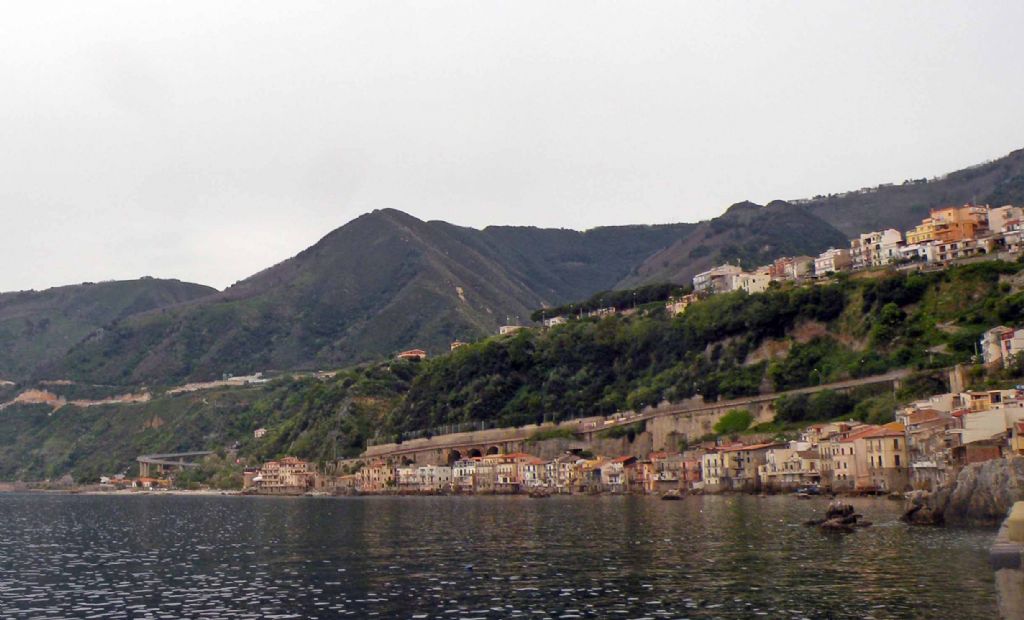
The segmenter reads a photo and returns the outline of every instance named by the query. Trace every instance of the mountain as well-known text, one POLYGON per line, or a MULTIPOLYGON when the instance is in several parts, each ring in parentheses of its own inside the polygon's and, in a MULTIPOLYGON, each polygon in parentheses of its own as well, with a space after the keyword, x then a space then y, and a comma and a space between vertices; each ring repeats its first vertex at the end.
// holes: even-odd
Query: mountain
POLYGON ((366 214, 327 235, 310 249, 197 303, 165 310, 145 312, 99 329, 72 349, 64 360, 45 369, 41 375, 78 378, 107 383, 166 383, 189 378, 208 378, 231 372, 335 366, 386 356, 413 346, 441 353, 456 338, 468 339, 491 333, 502 323, 526 319, 535 307, 566 301, 615 284, 641 260, 687 233, 692 225, 632 226, 597 229, 589 232, 496 226, 481 231, 436 221, 426 222, 390 208, 366 214))
POLYGON ((0 293, 0 379, 12 380, 26 378, 39 366, 60 359, 70 348, 99 327, 137 313, 187 302, 216 293, 214 288, 179 281, 144 278, 137 280, 81 284, 38 291, 0 293))
MULTIPOLYGON (((597 291, 666 282, 688 283, 694 274, 721 262, 738 262, 749 269, 783 255, 815 254, 831 246, 847 246, 849 236, 890 225, 905 231, 931 209, 976 199, 980 202, 1024 202, 1024 153, 1023 149, 998 160, 933 179, 790 202, 775 201, 763 206, 747 202, 735 204, 721 216, 695 224, 605 227, 584 232, 523 227, 489 227, 479 231, 438 221, 423 221, 391 208, 369 213, 333 231, 314 246, 223 291, 177 304, 116 310, 62 336, 59 346, 28 356, 10 352, 0 371, 22 374, 37 366, 36 378, 70 378, 113 384, 168 383, 262 370, 334 367, 384 357, 406 348, 423 348, 434 354, 447 351, 451 340, 479 338, 507 322, 524 322, 535 308, 585 299, 597 291)), ((0 350, 15 351, 25 347, 23 330, 15 335, 0 333, 0 350)))
POLYGON ((809 200, 796 201, 813 213, 850 237, 869 231, 893 228, 904 231, 919 223, 933 208, 964 204, 970 202, 995 206, 1024 203, 1024 149, 1019 149, 1002 158, 932 179, 909 179, 899 184, 887 184, 861 190, 815 197, 809 200))
POLYGON ((734 204, 721 216, 701 223, 685 237, 651 256, 638 266, 632 274, 618 284, 622 288, 657 282, 689 283, 695 274, 725 262, 739 262, 747 269, 768 263, 779 256, 815 255, 830 247, 844 247, 849 243, 846 236, 802 206, 775 200, 766 206, 745 202, 734 204))
MULTIPOLYGON (((802 285, 789 284, 758 294, 721 294, 701 301, 676 318, 649 306, 630 316, 581 319, 547 330, 523 330, 510 337, 494 337, 421 362, 391 361, 348 368, 333 376, 282 377, 265 384, 217 388, 182 394, 159 394, 144 402, 84 406, 72 402, 57 410, 41 404, 15 403, 2 410, 0 440, 0 480, 56 479, 68 472, 85 483, 132 467, 138 454, 239 447, 238 457, 248 465, 289 454, 326 464, 361 453, 369 440, 389 441, 441 425, 478 422, 512 426, 638 409, 664 401, 678 403, 700 395, 709 400, 748 396, 873 375, 902 367, 921 371, 903 381, 898 392, 867 385, 841 397, 833 392, 776 401, 777 421, 794 424, 853 417, 873 423, 890 422, 897 404, 945 390, 946 367, 971 361, 981 332, 993 326, 1018 321, 1024 308, 1024 265, 990 261, 953 267, 943 272, 881 274, 802 285), (252 431, 262 428, 268 432, 257 439, 252 431)), ((1020 383, 1021 365, 988 374, 967 373, 976 386, 1020 383)), ((228 468, 236 480, 241 470, 232 459, 228 468)), ((62 396, 72 386, 52 386, 62 396)), ((770 426, 762 432, 785 430, 785 426, 770 426)), ((701 439, 679 435, 677 441, 701 439)))

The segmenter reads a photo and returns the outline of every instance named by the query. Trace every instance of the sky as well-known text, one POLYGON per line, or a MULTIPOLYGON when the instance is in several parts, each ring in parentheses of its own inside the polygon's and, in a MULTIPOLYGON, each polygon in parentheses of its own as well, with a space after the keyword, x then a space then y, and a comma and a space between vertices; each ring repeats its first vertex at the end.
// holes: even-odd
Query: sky
POLYGON ((473 227, 506 224, 585 229, 603 225, 696 221, 716 216, 733 202, 796 198, 945 173, 1024 148, 1024 2, 790 2, 528 1, 226 1, 68 2, 0 1, 0 253, 0 292, 142 276, 178 278, 221 288, 289 257, 362 213, 384 207, 473 227))

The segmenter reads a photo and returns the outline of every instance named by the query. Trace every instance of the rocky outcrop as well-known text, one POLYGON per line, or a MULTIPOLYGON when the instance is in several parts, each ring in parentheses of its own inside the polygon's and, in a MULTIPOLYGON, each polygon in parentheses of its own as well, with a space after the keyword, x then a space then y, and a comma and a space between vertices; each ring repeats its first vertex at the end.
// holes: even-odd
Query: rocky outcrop
POLYGON ((932 517, 951 525, 997 525, 1005 518, 1008 511, 1015 502, 1024 500, 1024 456, 1005 459, 998 459, 969 465, 963 468, 952 486, 942 487, 933 493, 922 506, 933 512, 932 517))
POLYGON ((912 492, 907 495, 907 507, 900 520, 912 525, 941 525, 943 522, 943 517, 941 512, 937 512, 931 507, 932 495, 929 491, 918 490, 912 492))
POLYGON ((847 503, 841 502, 833 502, 827 507, 825 519, 813 519, 806 522, 805 525, 810 526, 816 526, 825 531, 847 532, 851 532, 857 527, 867 527, 872 523, 863 519, 862 515, 856 514, 853 506, 847 503))

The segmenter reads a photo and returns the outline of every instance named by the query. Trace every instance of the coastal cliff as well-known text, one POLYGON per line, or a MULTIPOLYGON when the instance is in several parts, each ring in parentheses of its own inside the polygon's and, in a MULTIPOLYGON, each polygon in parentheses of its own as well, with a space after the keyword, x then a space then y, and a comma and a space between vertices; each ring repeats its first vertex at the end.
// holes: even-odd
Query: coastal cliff
POLYGON ((968 465, 960 472, 952 486, 940 488, 929 498, 928 507, 948 525, 998 525, 1006 516, 1011 506, 1018 501, 1024 501, 1024 457, 1017 456, 1007 459, 999 459, 968 465))

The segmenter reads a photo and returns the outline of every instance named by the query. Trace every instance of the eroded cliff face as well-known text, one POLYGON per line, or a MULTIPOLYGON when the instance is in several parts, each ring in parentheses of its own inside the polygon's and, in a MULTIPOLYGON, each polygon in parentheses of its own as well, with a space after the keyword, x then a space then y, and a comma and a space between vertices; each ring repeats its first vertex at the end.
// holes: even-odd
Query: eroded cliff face
POLYGON ((1004 520, 1010 508, 1016 501, 1024 501, 1024 457, 1014 457, 1009 459, 1000 459, 968 465, 960 472, 953 486, 940 488, 929 499, 930 508, 949 525, 997 525, 1004 520))

